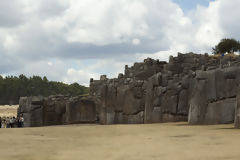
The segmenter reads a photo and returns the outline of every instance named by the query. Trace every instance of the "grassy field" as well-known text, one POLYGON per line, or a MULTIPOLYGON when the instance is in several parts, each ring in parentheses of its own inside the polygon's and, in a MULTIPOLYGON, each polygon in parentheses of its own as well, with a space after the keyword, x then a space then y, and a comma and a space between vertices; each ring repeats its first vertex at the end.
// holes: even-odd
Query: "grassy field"
POLYGON ((161 160, 240 160, 240 130, 233 129, 233 125, 196 126, 189 126, 185 123, 166 123, 164 124, 134 125, 82 125, 60 126, 34 128, 12 129, 0 129, 0 159, 5 160, 9 159, 14 160, 161 160))

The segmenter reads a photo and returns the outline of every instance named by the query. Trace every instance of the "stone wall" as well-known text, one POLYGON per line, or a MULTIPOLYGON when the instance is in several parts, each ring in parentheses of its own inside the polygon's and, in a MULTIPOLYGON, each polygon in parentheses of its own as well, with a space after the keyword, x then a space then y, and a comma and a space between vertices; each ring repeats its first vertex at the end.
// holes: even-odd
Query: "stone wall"
POLYGON ((72 98, 63 96, 35 97, 21 98, 20 103, 19 114, 23 114, 25 121, 25 126, 42 126, 81 123, 90 123, 99 122, 102 124, 130 124, 149 123, 170 122, 187 121, 191 124, 218 124, 233 123, 235 118, 235 127, 240 129, 240 94, 237 88, 240 83, 240 56, 213 56, 189 53, 185 54, 179 53, 177 57, 169 57, 169 63, 151 59, 146 59, 141 63, 136 63, 131 67, 125 66, 125 70, 124 74, 120 73, 118 78, 108 79, 106 75, 102 75, 99 80, 90 79, 90 96, 85 98, 81 97, 74 97, 72 98))
POLYGON ((136 63, 131 67, 125 66, 125 74, 119 74, 118 78, 109 79, 104 75, 100 77, 100 80, 90 80, 90 94, 94 99, 99 117, 100 123, 105 124, 132 123, 152 123, 163 122, 184 121, 188 120, 190 124, 208 124, 231 123, 234 121, 234 117, 236 104, 236 88, 239 83, 238 72, 239 74, 240 56, 210 56, 206 54, 203 55, 190 53, 184 54, 179 53, 177 57, 169 57, 169 63, 148 58, 141 63, 136 63))
POLYGON ((89 98, 73 97, 74 98, 70 98, 66 104, 65 108, 66 108, 65 118, 65 122, 66 124, 83 123, 95 123, 96 119, 96 108, 94 102, 90 99, 89 98))
POLYGON ((21 97, 20 99, 18 112, 18 116, 23 115, 24 119, 24 127, 36 127, 41 126, 58 125, 78 123, 95 123, 96 119, 96 110, 95 105, 91 99, 87 97, 73 97, 73 98, 65 96, 54 96, 46 97, 36 96, 31 97, 21 97))
POLYGON ((237 93, 237 103, 235 111, 235 128, 236 128, 240 129, 240 86, 238 86, 237 93))
POLYGON ((195 79, 196 83, 195 88, 192 94, 191 102, 190 103, 189 118, 188 120, 190 124, 216 124, 233 123, 235 114, 235 110, 237 103, 236 97, 237 95, 237 89, 240 79, 240 67, 229 67, 229 68, 210 70, 212 71, 198 71, 195 79))

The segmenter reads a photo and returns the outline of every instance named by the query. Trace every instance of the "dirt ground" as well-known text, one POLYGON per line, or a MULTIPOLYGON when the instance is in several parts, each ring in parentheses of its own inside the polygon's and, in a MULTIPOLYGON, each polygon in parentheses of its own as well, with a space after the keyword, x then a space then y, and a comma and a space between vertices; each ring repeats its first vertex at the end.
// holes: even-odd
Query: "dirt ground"
POLYGON ((0 129, 0 159, 5 160, 9 159, 14 160, 240 160, 240 130, 233 129, 233 125, 198 126, 189 126, 185 123, 166 123, 164 124, 134 125, 82 125, 60 126, 34 128, 12 129, 0 129))
POLYGON ((16 118, 17 112, 18 105, 10 105, 12 106, 8 105, 4 105, 6 106, 0 106, 0 117, 11 117, 15 116, 16 118))

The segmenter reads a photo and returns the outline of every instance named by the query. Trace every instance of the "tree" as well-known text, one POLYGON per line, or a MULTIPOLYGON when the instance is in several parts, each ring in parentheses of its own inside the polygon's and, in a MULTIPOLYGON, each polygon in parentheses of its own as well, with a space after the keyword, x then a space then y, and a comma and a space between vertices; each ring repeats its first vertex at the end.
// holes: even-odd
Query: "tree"
POLYGON ((40 95, 45 96, 60 94, 64 95, 75 96, 80 95, 87 94, 90 88, 82 86, 77 83, 70 84, 66 84, 62 82, 48 81, 47 77, 34 76, 29 78, 22 74, 17 77, 16 76, 12 76, 2 77, 0 74, 0 105, 9 104, 17 104, 19 100, 19 97, 30 96, 36 96, 40 95))
POLYGON ((222 39, 213 49, 212 47, 213 53, 214 54, 225 54, 226 52, 229 53, 233 53, 239 51, 240 51, 240 44, 237 40, 233 39, 222 39))

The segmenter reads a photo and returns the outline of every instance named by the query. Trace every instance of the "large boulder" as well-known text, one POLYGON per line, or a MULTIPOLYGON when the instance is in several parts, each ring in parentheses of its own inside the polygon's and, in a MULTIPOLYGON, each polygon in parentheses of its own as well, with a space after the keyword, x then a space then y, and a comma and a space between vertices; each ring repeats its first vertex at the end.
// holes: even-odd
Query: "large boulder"
POLYGON ((177 109, 177 114, 184 115, 188 115, 189 108, 188 95, 188 90, 183 89, 180 93, 179 96, 178 104, 177 109))
POLYGON ((102 84, 100 88, 99 86, 99 90, 98 92, 100 93, 99 96, 100 103, 96 104, 99 106, 96 108, 99 108, 99 114, 98 112, 99 118, 99 122, 102 124, 106 124, 107 120, 107 107, 106 109, 107 105, 107 86, 105 83, 103 86, 102 84))
POLYGON ((177 114, 178 98, 178 94, 174 91, 176 90, 171 90, 167 91, 163 96, 162 101, 162 112, 167 113, 173 114, 177 114))
POLYGON ((29 98, 27 97, 20 97, 19 104, 19 113, 29 113, 30 111, 30 107, 29 98))
POLYGON ((144 112, 142 111, 138 113, 133 115, 123 115, 123 122, 127 124, 142 124, 144 121, 144 112))
POLYGON ((144 111, 145 109, 144 123, 152 123, 153 105, 154 85, 153 86, 154 77, 150 77, 148 80, 148 81, 145 82, 146 88, 145 106, 145 108, 144 111))
POLYGON ((233 123, 234 119, 234 115, 236 106, 236 96, 238 80, 237 77, 239 70, 234 67, 226 69, 219 69, 208 71, 197 71, 196 79, 195 88, 192 92, 192 97, 190 97, 190 104, 189 117, 188 122, 191 124, 218 124, 233 123))
POLYGON ((41 105, 36 105, 32 104, 31 107, 31 112, 30 116, 31 122, 31 127, 36 127, 43 126, 43 106, 41 105))
POLYGON ((41 96, 34 96, 30 97, 21 97, 19 101, 19 105, 18 116, 23 116, 24 118, 24 126, 27 127, 35 127, 42 126, 43 124, 43 97, 41 96))
POLYGON ((236 98, 230 98, 232 99, 227 99, 211 103, 208 104, 205 115, 203 122, 205 124, 225 124, 232 123, 234 122, 235 110, 237 104, 236 102, 236 98))
POLYGON ((235 119, 234 124, 235 122, 235 128, 236 128, 240 129, 240 89, 238 85, 237 103, 235 110, 235 119))
POLYGON ((144 104, 140 103, 142 102, 141 99, 135 98, 134 93, 130 88, 129 90, 127 90, 125 94, 125 98, 123 106, 123 113, 127 115, 132 115, 144 110, 144 104))
POLYGON ((126 96, 126 92, 127 93, 129 89, 128 85, 126 85, 122 84, 118 86, 117 89, 117 95, 116 106, 115 111, 118 112, 122 112, 123 110, 123 106, 125 105, 125 101, 124 100, 126 96))
POLYGON ((65 119, 66 105, 68 98, 69 97, 59 96, 51 96, 46 98, 45 97, 43 104, 43 122, 44 126, 55 125, 60 125, 65 124, 65 119))
POLYGON ((162 121, 162 109, 159 105, 159 107, 154 107, 152 113, 152 123, 158 123, 162 121))
POLYGON ((207 101, 206 86, 207 86, 206 83, 207 83, 206 80, 198 80, 197 85, 195 88, 195 90, 193 96, 190 101, 190 106, 188 116, 188 123, 191 124, 199 124, 203 122, 204 117, 207 105, 207 101))
MULTIPOLYGON (((217 97, 216 88, 216 77, 215 79, 216 72, 215 70, 212 70, 208 71, 197 71, 196 74, 196 80, 199 81, 203 80, 205 81, 205 85, 202 89, 204 89, 203 91, 204 93, 202 94, 205 94, 208 101, 216 101, 217 97)), ((201 86, 198 86, 200 87, 199 90, 200 88, 201 90, 201 86)), ((195 84, 198 85, 198 84, 199 83, 195 84)), ((198 91, 197 89, 196 92, 198 91)), ((220 81, 219 79, 218 81, 220 81)))
POLYGON ((92 100, 84 99, 73 98, 69 100, 69 101, 66 105, 66 120, 67 124, 82 123, 92 123, 96 121, 96 108, 94 103, 92 100))

